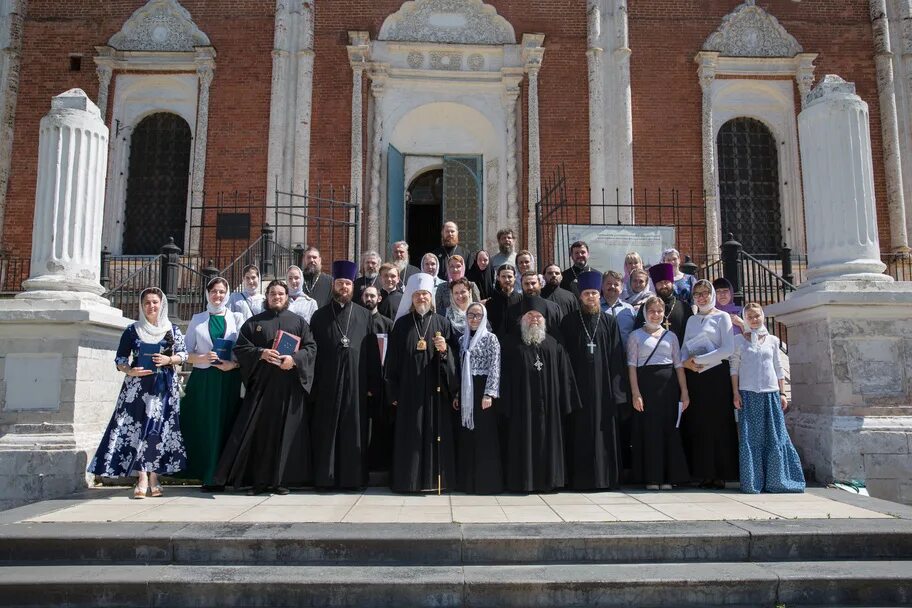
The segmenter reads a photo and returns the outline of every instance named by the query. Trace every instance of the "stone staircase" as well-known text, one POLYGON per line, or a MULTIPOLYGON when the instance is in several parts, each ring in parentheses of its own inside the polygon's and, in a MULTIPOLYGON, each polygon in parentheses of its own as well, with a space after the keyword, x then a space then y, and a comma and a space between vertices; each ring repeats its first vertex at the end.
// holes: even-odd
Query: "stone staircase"
POLYGON ((414 524, 68 523, 0 525, 0 606, 344 606, 377 607, 429 606, 516 607, 618 606, 633 607, 670 606, 912 606, 912 519, 526 524, 414 524))

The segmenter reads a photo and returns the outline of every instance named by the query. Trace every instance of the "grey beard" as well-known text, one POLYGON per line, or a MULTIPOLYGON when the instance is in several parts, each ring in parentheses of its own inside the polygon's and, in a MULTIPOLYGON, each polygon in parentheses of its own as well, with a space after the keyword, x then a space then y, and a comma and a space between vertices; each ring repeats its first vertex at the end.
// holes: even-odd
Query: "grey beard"
POLYGON ((416 312, 420 315, 423 316, 430 311, 430 304, 414 304, 413 307, 416 312))
POLYGON ((514 246, 510 245, 499 245, 499 250, 501 254, 508 256, 514 252, 514 246))
POLYGON ((546 330, 544 326, 533 326, 525 324, 521 326, 521 335, 523 342, 527 345, 539 345, 545 340, 546 330))
POLYGON ((408 259, 403 260, 397 260, 393 261, 394 266, 396 267, 399 272, 400 276, 404 273, 409 263, 408 259))

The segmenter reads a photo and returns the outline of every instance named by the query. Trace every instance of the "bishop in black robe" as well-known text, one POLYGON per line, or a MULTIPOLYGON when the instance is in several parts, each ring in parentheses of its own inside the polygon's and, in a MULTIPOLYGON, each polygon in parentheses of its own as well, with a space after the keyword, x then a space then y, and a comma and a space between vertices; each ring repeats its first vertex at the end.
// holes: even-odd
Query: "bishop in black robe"
POLYGON ((367 408, 368 367, 377 361, 371 349, 376 347, 376 340, 371 331, 371 312, 351 302, 355 266, 352 262, 338 261, 333 264, 333 299, 329 304, 317 310, 310 321, 317 350, 313 391, 312 439, 314 454, 314 483, 315 487, 356 489, 366 486, 368 480, 367 455, 369 426, 367 408))
MULTIPOLYGON (((455 487, 455 440, 452 405, 454 399, 459 393, 459 379, 457 371, 458 343, 456 335, 447 319, 430 311, 423 314, 410 310, 395 322, 390 338, 385 363, 385 370, 388 398, 396 407, 396 416, 390 486, 396 492, 415 492, 430 489, 455 487), (434 339, 438 332, 446 343, 446 351, 442 354, 435 348, 434 339)), ((431 276, 422 273, 411 278, 417 283, 425 277, 430 280, 431 276)), ((420 290, 426 292, 430 303, 429 285, 420 290)), ((406 294, 411 300, 411 293, 406 294)))
POLYGON ((246 390, 244 400, 219 462, 214 481, 218 485, 230 485, 236 488, 252 486, 254 493, 274 487, 280 493, 287 493, 287 488, 309 485, 312 480, 312 454, 309 429, 308 394, 312 387, 316 346, 307 322, 287 309, 287 290, 282 282, 274 282, 267 290, 267 310, 252 317, 242 326, 234 351, 246 390), (291 355, 295 366, 287 371, 263 359, 264 350, 272 349, 274 340, 280 329, 301 338, 298 350, 291 355), (285 297, 277 306, 271 298, 272 291, 283 292, 285 297))
POLYGON ((601 312, 599 302, 600 273, 584 273, 579 278, 582 297, 590 296, 590 301, 582 301, 580 309, 563 318, 561 331, 563 343, 570 360, 583 407, 567 416, 565 433, 570 487, 579 490, 616 489, 620 481, 620 444, 617 417, 628 401, 626 356, 617 323, 613 316, 601 312))
POLYGON ((552 336, 545 334, 540 343, 527 343, 519 332, 510 336, 503 350, 501 390, 501 405, 507 412, 508 424, 505 470, 505 484, 508 490, 518 492, 549 492, 563 487, 566 479, 563 421, 565 416, 581 407, 569 358, 561 345, 552 336))

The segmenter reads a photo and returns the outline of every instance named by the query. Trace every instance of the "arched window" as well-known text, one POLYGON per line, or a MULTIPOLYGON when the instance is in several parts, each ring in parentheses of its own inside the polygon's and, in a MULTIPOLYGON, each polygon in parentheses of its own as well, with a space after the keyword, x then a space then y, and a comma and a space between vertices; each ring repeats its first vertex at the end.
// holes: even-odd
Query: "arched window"
POLYGON ((782 245, 781 211, 778 152, 776 141, 770 130, 759 120, 743 117, 739 117, 726 122, 719 131, 717 138, 721 224, 723 239, 730 233, 744 246, 744 250, 751 254, 776 254, 782 245))
POLYGON ((171 236, 183 248, 187 207, 189 172, 192 137, 190 127, 184 119, 173 113, 161 112, 145 117, 133 130, 131 138, 125 214, 123 253, 136 255, 157 253, 171 236))

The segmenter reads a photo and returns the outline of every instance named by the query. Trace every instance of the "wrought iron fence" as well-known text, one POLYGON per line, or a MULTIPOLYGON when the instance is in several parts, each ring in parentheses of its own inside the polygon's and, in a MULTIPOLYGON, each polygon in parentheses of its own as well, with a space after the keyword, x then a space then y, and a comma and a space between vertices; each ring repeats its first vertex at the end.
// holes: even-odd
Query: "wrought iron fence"
POLYGON ((912 281, 912 257, 907 253, 901 253, 883 252, 881 255, 881 260, 887 267, 884 272, 898 281, 912 281))
POLYGON ((126 317, 135 319, 139 317, 140 305, 139 296, 143 290, 151 286, 160 286, 164 256, 159 255, 146 258, 144 264, 135 269, 113 288, 105 293, 104 297, 110 301, 112 306, 121 310, 126 317))
POLYGON ((30 268, 30 258, 13 257, 0 254, 0 294, 13 294, 23 291, 22 282, 29 278, 30 268))
POLYGON ((571 227, 575 225, 606 226, 666 226, 675 228, 676 249, 705 265, 707 254, 705 236, 705 205, 702 191, 674 189, 637 190, 628 192, 603 190, 598 202, 576 192, 571 193, 566 175, 561 166, 551 175, 543 178, 542 193, 535 207, 537 231, 536 244, 538 258, 541 263, 552 262, 565 266, 570 264, 571 227))

